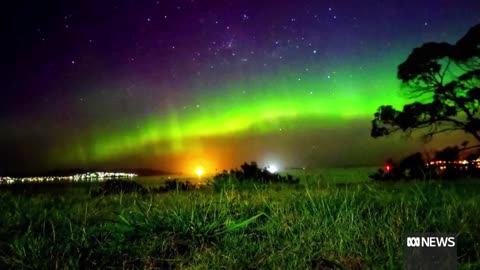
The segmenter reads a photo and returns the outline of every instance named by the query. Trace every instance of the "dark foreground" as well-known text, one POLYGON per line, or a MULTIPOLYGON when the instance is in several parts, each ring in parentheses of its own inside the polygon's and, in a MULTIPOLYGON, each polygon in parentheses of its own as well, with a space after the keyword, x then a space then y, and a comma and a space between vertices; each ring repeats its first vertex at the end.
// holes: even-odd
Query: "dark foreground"
POLYGON ((89 193, 90 187, 79 184, 63 188, 0 191, 0 268, 48 269, 121 268, 131 269, 180 268, 221 269, 366 269, 377 268, 400 269, 403 262, 403 235, 407 232, 457 232, 458 259, 461 269, 480 269, 480 181, 466 180, 458 182, 365 183, 334 185, 323 184, 294 186, 282 185, 260 186, 239 189, 234 187, 216 191, 212 188, 201 190, 152 194, 123 194, 93 197, 89 193))

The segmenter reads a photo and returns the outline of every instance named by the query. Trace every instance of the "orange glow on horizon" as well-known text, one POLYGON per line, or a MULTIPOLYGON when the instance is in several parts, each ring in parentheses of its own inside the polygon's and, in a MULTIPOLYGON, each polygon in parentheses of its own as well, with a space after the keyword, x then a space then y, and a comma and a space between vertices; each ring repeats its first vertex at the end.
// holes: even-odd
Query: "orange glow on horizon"
POLYGON ((178 173, 188 178, 192 177, 198 178, 197 169, 201 167, 203 171, 202 178, 209 177, 226 170, 237 168, 247 160, 254 160, 254 158, 249 157, 245 158, 236 156, 226 145, 222 144, 218 146, 212 147, 208 149, 195 149, 194 147, 188 151, 178 153, 165 160, 164 157, 160 157, 157 164, 162 165, 161 169, 178 173))
POLYGON ((201 177, 205 172, 203 168, 201 167, 197 167, 196 171, 195 169, 195 174, 199 177, 201 177))
POLYGON ((214 155, 207 155, 210 153, 201 153, 204 155, 198 155, 194 156, 183 161, 182 172, 189 176, 189 177, 194 176, 198 178, 202 178, 208 176, 215 173, 217 168, 218 164, 215 159, 213 159, 214 155))

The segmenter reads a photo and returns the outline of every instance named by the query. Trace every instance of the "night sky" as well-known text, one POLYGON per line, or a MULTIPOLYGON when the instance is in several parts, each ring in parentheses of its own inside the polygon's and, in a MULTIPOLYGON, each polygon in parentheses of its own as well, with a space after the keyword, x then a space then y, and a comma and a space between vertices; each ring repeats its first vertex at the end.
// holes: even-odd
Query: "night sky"
MULTIPOLYGON (((425 151, 435 148, 435 144, 423 145, 417 140, 405 140, 400 136, 378 139, 370 139, 370 121, 378 106, 388 104, 398 107, 408 101, 402 96, 396 70, 413 48, 427 41, 456 42, 472 26, 480 22, 480 1, 471 0, 405 1, 169 1, 86 0, 82 1, 20 1, 5 11, 6 29, 2 33, 2 84, 0 114, 0 174, 19 172, 39 172, 62 168, 104 168, 145 167, 190 173, 195 166, 202 166, 209 172, 237 166, 244 161, 257 160, 262 166, 273 163, 282 168, 379 164, 389 156, 401 156, 416 150, 425 151)), ((449 143, 443 137, 437 145, 449 143)))

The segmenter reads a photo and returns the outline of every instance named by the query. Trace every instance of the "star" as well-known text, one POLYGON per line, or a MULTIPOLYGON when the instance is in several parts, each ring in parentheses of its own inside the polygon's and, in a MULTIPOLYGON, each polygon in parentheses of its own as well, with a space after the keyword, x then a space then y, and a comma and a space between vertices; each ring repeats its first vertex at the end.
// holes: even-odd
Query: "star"
MULTIPOLYGON (((7 57, 2 60, 15 67, 1 100, 20 102, 23 96, 32 96, 27 105, 8 104, 6 117, 18 116, 26 131, 36 112, 47 125, 51 115, 73 114, 78 120, 78 129, 86 129, 76 135, 70 128, 77 125, 62 118, 55 124, 65 137, 60 145, 51 140, 48 145, 81 159, 81 153, 92 153, 92 166, 97 162, 107 164, 117 158, 122 160, 135 152, 146 156, 152 151, 142 151, 146 136, 153 147, 182 144, 193 156, 198 149, 208 149, 212 159, 220 159, 212 142, 189 148, 189 142, 196 142, 200 132, 212 131, 212 138, 224 134, 224 129, 232 129, 231 135, 238 130, 241 138, 249 125, 254 133, 257 126, 271 139, 280 127, 287 132, 303 117, 328 117, 340 128, 336 120, 346 117, 371 118, 376 109, 385 102, 402 100, 397 94, 398 87, 397 68, 415 46, 420 46, 425 42, 455 42, 479 17, 473 10, 480 8, 478 1, 456 0, 453 7, 405 0, 405 6, 379 0, 371 5, 354 5, 346 1, 321 1, 299 0, 291 7, 263 1, 196 1, 190 0, 168 1, 163 0, 141 1, 116 0, 96 5, 94 0, 85 0, 85 5, 79 6, 68 1, 37 4, 42 8, 32 16, 12 9, 12 30, 4 33, 7 57), (46 97, 59 104, 42 113, 35 111, 46 97), (264 123, 263 114, 281 118, 278 123, 264 123), (172 132, 169 128, 184 128, 178 137, 172 132), (81 107, 60 106, 67 101, 81 107), (137 124, 142 127, 138 130, 128 131, 137 124), (358 100, 351 105, 352 92, 358 100), (171 127, 171 121, 179 123, 179 127, 171 127), (204 124, 199 132, 192 128, 204 124)), ((305 130, 315 127, 320 129, 326 124, 321 121, 306 121, 305 130)), ((45 158, 61 161, 60 155, 45 158)), ((17 125, 13 119, 5 127, 17 125)), ((45 129, 45 137, 55 137, 45 129)), ((303 147, 307 149, 313 143, 305 142, 303 147)), ((15 132, 7 130, 5 137, 15 132)), ((279 143, 268 147, 283 147, 279 143)), ((264 154, 255 149, 254 154, 264 154)))

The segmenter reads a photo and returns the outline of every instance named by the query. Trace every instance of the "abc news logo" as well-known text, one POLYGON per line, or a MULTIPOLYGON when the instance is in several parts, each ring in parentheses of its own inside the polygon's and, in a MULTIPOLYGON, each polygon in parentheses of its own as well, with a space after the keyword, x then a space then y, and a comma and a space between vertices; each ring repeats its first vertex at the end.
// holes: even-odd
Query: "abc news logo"
POLYGON ((457 237, 458 233, 436 233, 427 232, 423 233, 415 233, 407 234, 402 242, 405 241, 404 256, 404 270, 416 270, 420 269, 425 270, 450 270, 457 269, 457 237))
POLYGON ((441 248, 450 247, 455 247, 455 237, 427 237, 423 236, 421 237, 407 237, 407 247, 429 247, 433 248, 437 247, 441 248))

